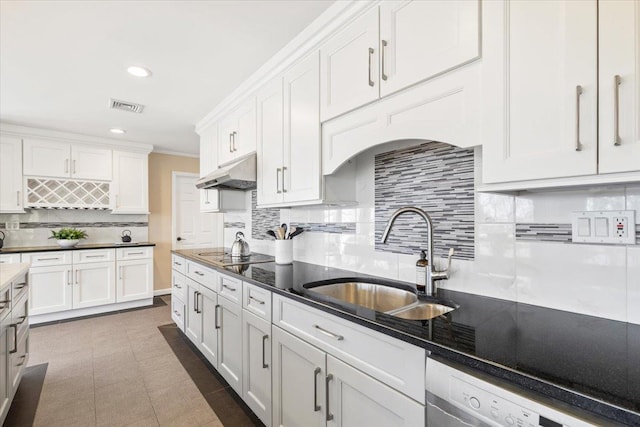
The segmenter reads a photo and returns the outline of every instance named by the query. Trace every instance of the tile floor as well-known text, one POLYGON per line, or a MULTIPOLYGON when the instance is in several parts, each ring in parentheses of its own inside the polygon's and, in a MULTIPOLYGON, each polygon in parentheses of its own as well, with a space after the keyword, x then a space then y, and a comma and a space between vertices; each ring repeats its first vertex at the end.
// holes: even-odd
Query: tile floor
MULTIPOLYGON (((187 426, 224 426, 192 377, 200 364, 207 369, 207 373, 212 374, 198 353, 189 348, 173 327, 178 338, 160 330, 158 326, 171 324, 170 304, 162 306, 32 328, 30 332, 30 366, 48 363, 46 374, 35 416, 34 426, 187 426), (183 365, 192 364, 191 375, 183 365)), ((237 397, 228 392, 228 385, 221 379, 210 384, 209 401, 217 391, 218 395, 214 400, 238 407, 237 397)))

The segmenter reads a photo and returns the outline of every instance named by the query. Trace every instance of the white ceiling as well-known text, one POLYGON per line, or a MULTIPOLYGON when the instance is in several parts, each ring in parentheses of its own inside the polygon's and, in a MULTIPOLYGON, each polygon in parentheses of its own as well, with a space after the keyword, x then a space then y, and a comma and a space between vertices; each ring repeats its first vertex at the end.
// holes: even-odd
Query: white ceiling
POLYGON ((123 139, 152 144, 159 150, 198 154, 198 139, 193 126, 289 41, 331 5, 332 0, 246 1, 4 1, 0 3, 0 119, 4 122, 103 137, 117 137, 109 132, 109 128, 118 127, 128 130, 123 139), (108 109, 109 97, 143 104, 147 107, 141 115, 108 109), (127 75, 126 68, 134 63, 151 69, 154 75, 146 80, 127 75))

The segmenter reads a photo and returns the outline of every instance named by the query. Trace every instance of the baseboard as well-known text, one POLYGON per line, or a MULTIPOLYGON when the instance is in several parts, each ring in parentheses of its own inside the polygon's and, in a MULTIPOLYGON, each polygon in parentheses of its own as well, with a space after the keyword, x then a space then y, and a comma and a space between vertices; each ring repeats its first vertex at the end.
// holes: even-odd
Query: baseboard
POLYGON ((86 316, 88 316, 127 309, 153 305, 153 297, 140 300, 92 307, 38 315, 29 316, 29 323, 33 325, 37 324, 86 316))
POLYGON ((172 290, 171 288, 165 288, 167 289, 162 289, 154 290, 154 296, 168 295, 171 294, 172 290))

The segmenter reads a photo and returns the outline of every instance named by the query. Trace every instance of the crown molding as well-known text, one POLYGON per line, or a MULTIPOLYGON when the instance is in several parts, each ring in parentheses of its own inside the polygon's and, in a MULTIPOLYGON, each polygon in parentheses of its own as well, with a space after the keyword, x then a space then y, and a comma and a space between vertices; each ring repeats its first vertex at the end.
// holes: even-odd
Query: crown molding
POLYGON ((158 149, 154 149, 151 154, 159 154, 177 156, 194 158, 198 158, 200 157, 198 154, 183 152, 168 150, 158 149))
POLYGON ((4 134, 20 137, 30 137, 47 139, 52 141, 71 142, 91 145, 108 146, 126 151, 144 152, 148 153, 153 150, 153 145, 126 140, 101 137, 60 131, 27 126, 4 122, 0 122, 0 131, 4 134))
POLYGON ((210 125, 221 118, 227 111, 238 105, 250 94, 256 92, 259 88, 279 75, 314 50, 319 48, 321 44, 334 34, 352 22, 368 10, 378 5, 381 1, 361 0, 344 0, 337 1, 303 30, 230 94, 209 113, 195 125, 195 131, 199 134, 210 125))

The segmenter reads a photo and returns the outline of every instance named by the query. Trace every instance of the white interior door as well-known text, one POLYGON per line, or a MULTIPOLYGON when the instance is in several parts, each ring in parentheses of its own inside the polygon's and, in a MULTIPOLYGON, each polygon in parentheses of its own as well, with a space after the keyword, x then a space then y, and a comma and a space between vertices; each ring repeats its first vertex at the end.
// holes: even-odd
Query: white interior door
POLYGON ((174 173, 173 186, 173 249, 207 246, 222 246, 222 214, 200 212, 200 194, 195 185, 198 178, 198 174, 174 173))

